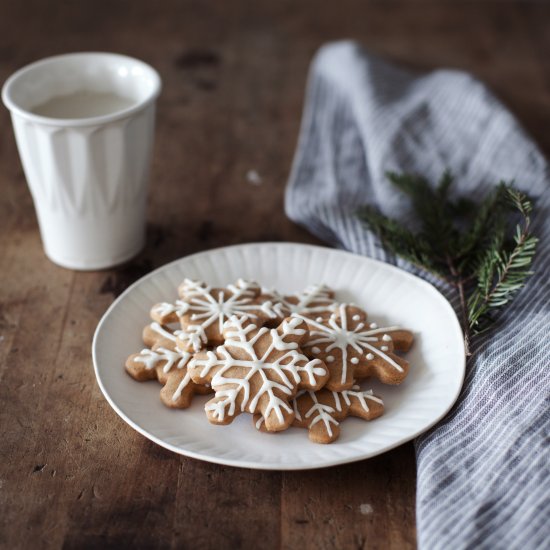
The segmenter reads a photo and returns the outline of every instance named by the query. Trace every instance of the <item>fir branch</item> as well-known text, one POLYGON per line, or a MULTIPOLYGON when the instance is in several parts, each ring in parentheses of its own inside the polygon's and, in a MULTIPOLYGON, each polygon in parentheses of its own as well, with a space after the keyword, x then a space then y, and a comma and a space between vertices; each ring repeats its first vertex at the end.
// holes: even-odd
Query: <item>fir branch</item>
POLYGON ((505 184, 501 182, 492 193, 489 194, 481 203, 478 208, 477 213, 471 224, 470 228, 463 235, 460 240, 458 255, 460 267, 461 271, 470 271, 476 268, 484 255, 486 247, 491 243, 493 234, 497 231, 497 227, 501 226, 506 214, 507 206, 505 198, 507 194, 507 188, 505 184))
POLYGON ((400 256, 411 263, 421 267, 428 267, 431 271, 435 268, 430 258, 428 245, 422 238, 416 235, 393 219, 387 217, 381 213, 376 208, 369 206, 363 206, 358 213, 360 219, 370 227, 393 254, 400 256))
POLYGON ((388 178, 399 190, 409 196, 420 227, 416 233, 371 206, 362 207, 358 214, 365 224, 378 235, 382 242, 391 252, 437 275, 456 288, 460 296, 463 329, 467 349, 470 334, 479 332, 490 324, 493 313, 501 309, 513 299, 532 273, 529 269, 536 251, 537 238, 530 233, 532 204, 528 196, 502 181, 477 207, 470 199, 462 197, 454 200, 450 198, 453 180, 448 170, 434 187, 424 178, 417 175, 388 173, 388 178), (509 230, 509 220, 511 213, 519 217, 512 239, 508 243, 506 239, 509 230))
POLYGON ((512 246, 504 244, 504 229, 497 233, 493 241, 493 245, 487 250, 485 259, 481 263, 477 272, 477 285, 470 298, 468 305, 469 326, 475 333, 483 330, 491 320, 490 313, 501 308, 513 300, 518 291, 525 285, 526 279, 534 273, 528 269, 532 262, 535 254, 538 239, 530 234, 530 213, 532 209, 532 204, 526 195, 511 187, 506 187, 506 198, 509 205, 518 210, 523 220, 516 225, 512 246))
POLYGON ((387 175, 391 182, 399 189, 407 194, 411 199, 414 209, 421 224, 421 231, 416 237, 420 237, 428 245, 432 266, 445 266, 449 249, 454 249, 456 242, 457 233, 453 225, 453 217, 451 213, 452 206, 448 198, 448 194, 453 181, 450 172, 446 171, 435 188, 432 188, 426 179, 416 175, 389 173, 387 175))

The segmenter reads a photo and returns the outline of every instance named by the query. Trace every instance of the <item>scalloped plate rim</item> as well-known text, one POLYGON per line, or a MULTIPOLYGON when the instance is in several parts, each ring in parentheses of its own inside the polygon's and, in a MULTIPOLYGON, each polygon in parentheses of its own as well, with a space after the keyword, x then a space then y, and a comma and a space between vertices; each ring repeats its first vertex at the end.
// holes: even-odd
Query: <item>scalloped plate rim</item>
MULTIPOLYGON (((457 400, 463 385, 466 367, 466 356, 463 350, 460 376, 454 392, 443 411, 426 424, 378 450, 360 455, 347 456, 324 461, 320 464, 311 465, 303 463, 259 462, 243 459, 237 459, 212 456, 174 445, 151 433, 136 422, 125 413, 111 396, 99 372, 98 357, 98 344, 103 327, 122 301, 138 287, 159 274, 182 262, 225 251, 262 246, 288 248, 297 247, 356 258, 363 262, 375 264, 379 267, 395 272, 401 277, 425 288, 452 314, 456 336, 463 340, 463 333, 453 308, 445 297, 432 285, 419 277, 391 264, 344 250, 316 245, 290 242, 253 242, 212 248, 194 253, 169 262, 153 270, 136 281, 121 293, 108 308, 97 325, 92 342, 92 356, 95 376, 100 390, 111 407, 126 423, 139 433, 160 446, 178 454, 192 458, 226 466, 264 470, 291 471, 317 469, 336 466, 364 460, 387 452, 413 439, 432 428, 439 421, 446 416, 457 400)), ((306 435, 306 444, 310 443, 306 435)))

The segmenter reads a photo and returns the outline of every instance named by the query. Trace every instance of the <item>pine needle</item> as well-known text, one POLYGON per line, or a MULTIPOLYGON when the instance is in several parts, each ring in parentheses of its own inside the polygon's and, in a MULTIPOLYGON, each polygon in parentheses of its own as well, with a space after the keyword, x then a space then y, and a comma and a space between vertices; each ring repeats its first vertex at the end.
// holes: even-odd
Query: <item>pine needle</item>
POLYGON ((430 252, 429 247, 423 238, 413 234, 411 231, 394 220, 385 216, 375 208, 370 206, 366 206, 361 208, 359 215, 362 220, 377 234, 382 241, 389 248, 391 252, 418 266, 427 267, 431 270, 435 268, 430 258, 430 252))

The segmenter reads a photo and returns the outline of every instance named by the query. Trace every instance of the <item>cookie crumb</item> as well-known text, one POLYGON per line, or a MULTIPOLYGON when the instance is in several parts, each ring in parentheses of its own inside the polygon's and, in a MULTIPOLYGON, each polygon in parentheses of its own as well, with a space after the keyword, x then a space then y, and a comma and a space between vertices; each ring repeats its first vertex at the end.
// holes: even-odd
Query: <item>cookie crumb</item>
POLYGON ((247 172, 246 176, 247 182, 253 185, 261 185, 263 182, 262 178, 256 170, 252 169, 247 172))
POLYGON ((362 515, 369 515, 373 513, 373 508, 370 504, 366 503, 362 504, 361 504, 359 508, 362 515))

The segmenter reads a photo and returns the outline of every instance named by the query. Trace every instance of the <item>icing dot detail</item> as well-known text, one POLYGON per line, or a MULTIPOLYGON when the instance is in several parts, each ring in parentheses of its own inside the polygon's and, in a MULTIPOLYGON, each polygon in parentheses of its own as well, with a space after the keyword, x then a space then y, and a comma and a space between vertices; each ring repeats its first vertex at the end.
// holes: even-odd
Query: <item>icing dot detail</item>
POLYGON ((382 340, 386 341, 387 342, 392 340, 391 336, 387 334, 385 334, 382 336, 382 340))
POLYGON ((383 351, 387 351, 389 350, 388 346, 381 346, 381 350, 383 351))
POLYGON ((330 355, 326 357, 326 361, 330 363, 334 362, 335 359, 334 356, 330 355))
MULTIPOLYGON (((338 365, 332 364, 330 376, 333 380, 339 377, 343 385, 355 375, 354 371, 365 359, 378 361, 381 368, 387 369, 392 368, 404 375, 404 371, 389 352, 392 348, 391 341, 386 341, 382 336, 398 329, 397 326, 378 327, 375 322, 367 325, 364 321, 365 315, 360 309, 350 309, 349 305, 339 304, 337 317, 323 316, 323 323, 318 323, 312 319, 302 318, 308 325, 309 333, 306 347, 320 346, 324 354, 337 353, 338 365), (353 321, 354 315, 359 315, 360 321, 353 321), (360 358, 359 362, 352 362, 353 357, 360 358), (387 353, 382 350, 381 346, 386 346, 387 353)), ((356 374, 361 378, 362 371, 356 374)), ((325 359, 328 365, 330 360, 325 359)))
POLYGON ((359 316, 361 315, 356 314, 354 316, 353 314, 352 320, 357 321, 359 321, 361 317, 359 316))
POLYGON ((317 317, 316 320, 316 322, 320 322, 319 323, 323 321, 323 318, 321 317, 317 317))
POLYGON ((354 364, 358 364, 359 360, 358 358, 354 357, 352 358, 351 359, 351 363, 354 364))
POLYGON ((315 346, 313 347, 312 348, 312 352, 316 354, 319 354, 321 351, 319 347, 315 346))

